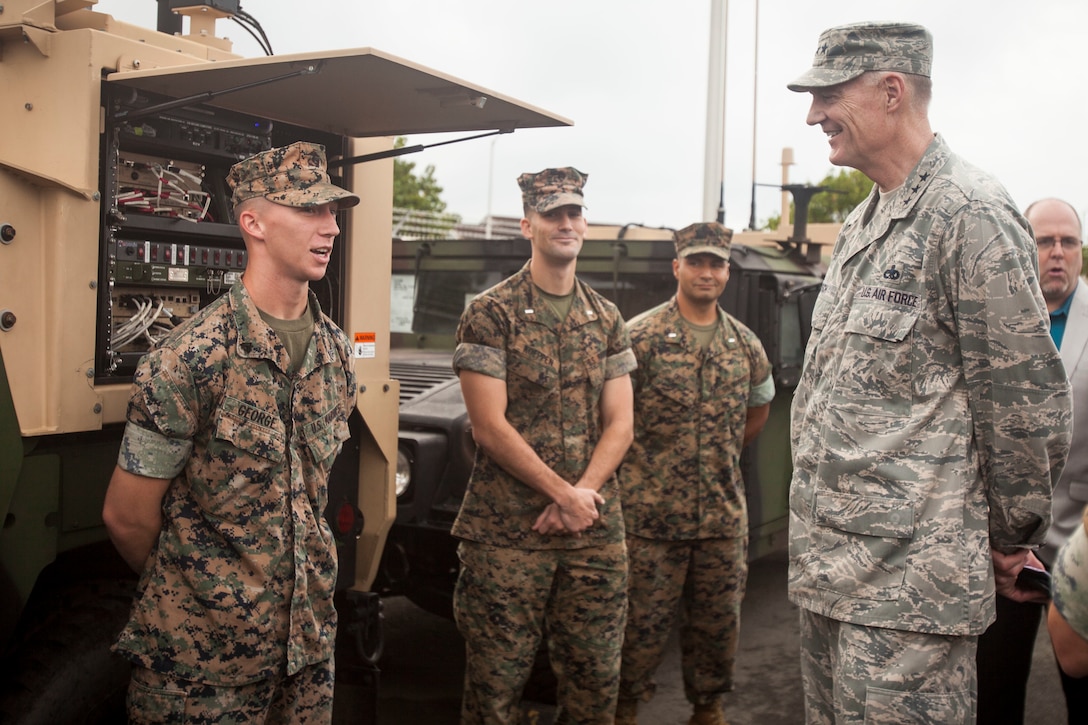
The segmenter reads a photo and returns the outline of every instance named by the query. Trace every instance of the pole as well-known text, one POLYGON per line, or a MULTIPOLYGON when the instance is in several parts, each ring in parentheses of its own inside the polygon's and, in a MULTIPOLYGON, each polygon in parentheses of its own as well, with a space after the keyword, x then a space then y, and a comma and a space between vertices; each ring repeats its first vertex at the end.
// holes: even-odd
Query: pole
POLYGON ((754 58, 753 85, 753 99, 752 162, 751 179, 752 177, 750 212, 748 230, 756 231, 756 197, 757 144, 758 116, 757 112, 758 102, 758 74, 759 52, 759 0, 755 0, 754 58))
POLYGON ((728 0, 711 0, 710 36, 708 66, 707 111, 704 162, 703 221, 710 221, 716 219, 724 221, 724 167, 726 56, 726 44, 728 17, 728 0))
POLYGON ((792 222, 790 218, 790 195, 786 188, 789 184, 790 174, 789 167, 794 165, 793 149, 789 147, 782 148, 781 164, 782 168, 780 206, 780 219, 779 230, 782 231, 786 226, 790 226, 792 235, 792 222))
POLYGON ((487 212, 485 222, 485 239, 491 239, 493 230, 492 207, 494 164, 495 146, 498 139, 494 138, 491 144, 489 159, 488 191, 487 196, 487 212))

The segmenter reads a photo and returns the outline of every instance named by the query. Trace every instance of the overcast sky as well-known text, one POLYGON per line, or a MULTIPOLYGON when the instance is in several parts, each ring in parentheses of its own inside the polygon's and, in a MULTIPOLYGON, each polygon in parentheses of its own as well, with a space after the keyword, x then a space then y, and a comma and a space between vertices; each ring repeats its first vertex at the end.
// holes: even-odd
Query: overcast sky
MULTIPOLYGON (((243 0, 241 7, 260 22, 276 54, 371 46, 574 120, 574 127, 520 130, 512 134, 432 149, 405 158, 421 168, 432 163, 450 209, 472 223, 488 214, 520 216, 520 196, 515 180, 520 173, 569 164, 589 174, 586 196, 590 221, 680 227, 702 218, 711 0, 555 0, 546 3, 502 0, 243 0)), ((872 19, 924 23, 934 35, 932 125, 960 155, 1000 178, 1021 208, 1041 196, 1062 196, 1084 213, 1088 206, 1085 80, 1088 3, 1083 0, 759 0, 758 63, 755 51, 755 0, 731 0, 728 15, 725 154, 726 224, 737 229, 747 226, 751 199, 753 134, 757 147, 755 181, 778 185, 782 147, 794 149, 793 182, 818 182, 831 170, 824 136, 804 123, 810 95, 789 92, 784 85, 810 66, 820 31, 834 25, 872 19)), ((100 0, 95 9, 123 21, 154 28, 155 0, 100 0)), ((247 57, 264 53, 239 25, 220 20, 218 32, 234 41, 234 51, 247 57)), ((756 194, 757 221, 778 212, 778 192, 761 187, 756 194)), ((416 136, 409 143, 433 143, 449 136, 416 136)))

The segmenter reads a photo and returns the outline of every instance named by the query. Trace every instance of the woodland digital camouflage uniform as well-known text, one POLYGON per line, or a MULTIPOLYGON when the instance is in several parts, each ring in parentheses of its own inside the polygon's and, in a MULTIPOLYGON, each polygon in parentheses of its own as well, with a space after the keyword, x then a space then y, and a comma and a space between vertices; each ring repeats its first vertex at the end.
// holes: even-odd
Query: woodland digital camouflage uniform
POLYGON ((519 176, 518 183, 521 189, 524 209, 545 213, 561 206, 568 205, 585 206, 584 201, 583 188, 588 178, 588 174, 583 173, 572 167, 546 169, 537 173, 525 173, 519 176))
POLYGON ((694 254, 707 253, 729 260, 732 238, 732 231, 717 222, 702 222, 688 225, 674 234, 674 245, 678 259, 694 254))
MULTIPOLYGON (((457 333, 458 342, 453 361, 454 369, 468 370, 505 380, 508 394, 507 420, 528 441, 542 461, 566 481, 577 482, 586 468, 601 431, 599 400, 606 380, 628 374, 636 365, 622 318, 614 305, 580 281, 576 281, 575 296, 566 320, 560 321, 548 302, 533 285, 527 264, 516 274, 475 298, 462 316, 457 333)), ((551 499, 515 479, 479 449, 461 509, 452 529, 454 536, 487 544, 533 549, 579 548, 599 543, 623 541, 624 535, 621 502, 614 476, 600 491, 606 502, 600 507, 600 519, 578 537, 547 535, 532 531, 532 525, 551 499)))
POLYGON ((325 148, 320 144, 297 142, 287 146, 270 149, 250 157, 234 165, 230 170, 228 181, 232 188, 232 206, 236 207, 250 198, 261 197, 285 206, 305 207, 337 202, 339 209, 351 208, 359 203, 359 197, 333 184, 326 170, 325 148))
MULTIPOLYGON (((733 688, 733 666, 739 632, 740 608, 746 585, 748 520, 740 461, 748 408, 768 404, 774 388, 753 396, 753 389, 769 380, 772 367, 756 334, 719 308, 719 325, 707 349, 701 349, 684 322, 675 298, 632 319, 628 326, 639 367, 631 374, 635 392, 635 437, 621 470, 630 567, 628 624, 625 637, 620 699, 649 700, 654 691, 653 673, 661 661, 684 590, 687 603, 680 609, 685 693, 692 703, 708 705, 733 688)), ((704 240, 697 236, 677 241, 678 254, 705 249, 704 240)))
POLYGON ((1088 509, 1086 507, 1081 526, 1077 528, 1060 550, 1054 564, 1052 584, 1053 605, 1075 632, 1084 639, 1088 639, 1088 509))
POLYGON ((334 668, 331 659, 323 663, 307 667, 284 682, 278 679, 266 679, 242 686, 220 687, 192 682, 142 668, 134 668, 129 695, 129 714, 127 725, 147 725, 167 723, 185 723, 189 725, 250 725, 254 723, 274 725, 328 721, 329 698, 334 688, 334 668))
MULTIPOLYGON (((579 536, 542 534, 532 531, 533 523, 551 501, 509 474, 477 448, 476 461, 453 533, 464 540, 460 546, 461 568, 454 600, 455 618, 466 640, 466 683, 462 722, 518 722, 517 704, 545 626, 565 722, 610 724, 619 680, 619 657, 626 611, 626 551, 620 496, 614 477, 601 488, 600 518, 579 536), (539 557, 541 551, 556 552, 553 556, 539 557)), ((460 320, 453 366, 507 381, 507 419, 549 467, 567 482, 580 480, 601 433, 600 399, 605 381, 628 374, 636 365, 622 320, 616 307, 578 280, 567 319, 561 321, 532 282, 528 266, 472 301, 460 320)))
POLYGON ((635 394, 635 438, 622 467, 623 504, 627 533, 650 539, 680 541, 747 536, 748 523, 740 461, 748 407, 770 403, 770 399, 750 401, 749 392, 771 375, 771 366, 760 340, 751 330, 719 308, 719 326, 707 350, 701 351, 681 317, 676 297, 634 318, 628 326, 638 366, 632 374, 635 394))
POLYGON ((131 617, 115 649, 139 665, 161 674, 214 686, 238 686, 294 672, 332 658, 337 620, 332 600, 337 566, 331 531, 323 516, 327 501, 327 479, 332 462, 348 435, 347 417, 354 404, 355 382, 347 338, 320 310, 312 293, 309 304, 317 322, 309 351, 295 377, 287 376, 288 355, 239 282, 143 359, 137 371, 118 465, 133 474, 171 480, 163 502, 163 529, 141 578, 131 617))

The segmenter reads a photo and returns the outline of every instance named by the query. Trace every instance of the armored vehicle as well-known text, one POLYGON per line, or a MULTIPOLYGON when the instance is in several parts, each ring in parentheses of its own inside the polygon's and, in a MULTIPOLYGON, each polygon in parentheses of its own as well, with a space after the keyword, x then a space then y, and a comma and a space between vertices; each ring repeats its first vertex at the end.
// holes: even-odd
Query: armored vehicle
POLYGON ((511 131, 517 127, 568 125, 569 121, 370 48, 242 60, 215 33, 215 21, 240 11, 237 0, 160 0, 160 28, 172 8, 189 16, 189 34, 143 29, 94 11, 95 0, 5 0, 0 8, 0 129, 0 417, 0 668, 0 721, 15 723, 113 722, 127 682, 127 664, 107 651, 127 615, 136 580, 109 543, 101 516, 103 497, 117 457, 134 368, 155 341, 228 289, 246 269, 246 252, 233 222, 225 178, 231 164, 259 151, 303 139, 325 145, 336 182, 358 193, 363 203, 338 221, 342 232, 326 278, 313 286, 324 309, 353 339, 359 390, 350 425, 352 436, 334 467, 326 516, 336 535, 339 557, 337 718, 375 722, 378 655, 381 649, 380 604, 372 585, 395 509, 396 429, 399 383, 389 375, 388 345, 393 136, 444 131, 511 131))
MULTIPOLYGON (((458 570, 455 539, 450 535, 473 463, 475 448, 459 384, 451 366, 455 327, 468 300, 521 268, 531 254, 528 240, 522 238, 414 240, 394 239, 390 375, 400 382, 400 418, 397 473, 397 513, 384 554, 378 586, 388 593, 402 593, 424 609, 451 617, 452 593, 458 570)), ((807 238, 803 209, 789 238, 776 242, 771 234, 744 232, 734 236, 730 265, 730 278, 721 305, 756 332, 768 352, 778 393, 772 405, 769 421, 760 437, 744 451, 742 459, 750 521, 750 554, 754 559, 784 545, 787 522, 787 494, 790 475, 788 415, 792 394, 799 376, 814 303, 824 271, 819 247, 807 238)), ((670 231, 633 226, 591 227, 577 263, 577 275, 619 306, 625 320, 668 299, 677 291, 671 263, 675 256, 670 231)))

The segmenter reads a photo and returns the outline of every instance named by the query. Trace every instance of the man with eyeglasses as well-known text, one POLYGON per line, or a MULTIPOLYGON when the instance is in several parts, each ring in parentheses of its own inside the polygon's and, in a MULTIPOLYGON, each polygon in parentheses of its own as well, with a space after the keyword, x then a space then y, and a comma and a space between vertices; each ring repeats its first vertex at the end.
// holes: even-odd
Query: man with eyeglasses
MULTIPOLYGON (((1049 197, 1030 204, 1024 213, 1033 230, 1038 251, 1039 283, 1049 314, 1051 336, 1058 348, 1072 386, 1074 415, 1073 442, 1067 464, 1055 487, 1052 499, 1052 523, 1038 556, 1030 555, 1028 566, 1052 568, 1060 548, 1082 523, 1082 515, 1088 502, 1088 446, 1077 444, 1078 435, 1088 441, 1088 284, 1080 277, 1083 265, 1082 228, 1078 213, 1069 202, 1049 197)), ((997 600, 997 621, 980 637, 977 658, 979 674, 978 722, 998 725, 1023 723, 1027 685, 1038 628, 1047 597, 1042 594, 1035 602, 1018 602, 999 596, 997 600)), ((1088 678, 1075 679, 1060 671, 1070 723, 1088 722, 1088 678)))

